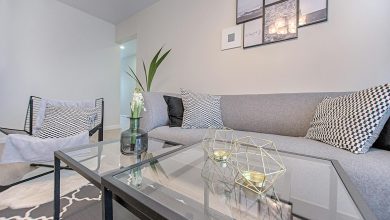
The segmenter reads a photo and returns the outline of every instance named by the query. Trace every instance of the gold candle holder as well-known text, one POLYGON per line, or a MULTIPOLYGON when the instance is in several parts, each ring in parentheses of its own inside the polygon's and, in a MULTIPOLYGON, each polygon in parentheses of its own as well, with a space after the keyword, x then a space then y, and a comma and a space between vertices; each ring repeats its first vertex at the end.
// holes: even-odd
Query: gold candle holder
POLYGON ((214 150, 213 154, 214 160, 219 161, 226 161, 230 156, 231 154, 232 153, 226 150, 214 150))
POLYGON ((285 173, 286 169, 274 143, 268 140, 250 137, 249 136, 234 140, 234 145, 231 158, 229 160, 230 162, 237 172, 237 176, 235 180, 236 183, 258 194, 265 195, 273 186, 278 177, 285 173))

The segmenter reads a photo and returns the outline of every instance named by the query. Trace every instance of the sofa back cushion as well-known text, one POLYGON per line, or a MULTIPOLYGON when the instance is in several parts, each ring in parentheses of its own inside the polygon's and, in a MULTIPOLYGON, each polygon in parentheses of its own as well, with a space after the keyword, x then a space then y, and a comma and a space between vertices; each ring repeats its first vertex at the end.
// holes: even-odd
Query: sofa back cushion
POLYGON ((272 134, 292 136, 301 137, 305 136, 309 128, 317 106, 326 96, 335 97, 346 94, 348 93, 303 93, 293 94, 270 94, 248 95, 228 95, 222 96, 221 105, 223 121, 225 126, 236 130, 249 131, 272 134))

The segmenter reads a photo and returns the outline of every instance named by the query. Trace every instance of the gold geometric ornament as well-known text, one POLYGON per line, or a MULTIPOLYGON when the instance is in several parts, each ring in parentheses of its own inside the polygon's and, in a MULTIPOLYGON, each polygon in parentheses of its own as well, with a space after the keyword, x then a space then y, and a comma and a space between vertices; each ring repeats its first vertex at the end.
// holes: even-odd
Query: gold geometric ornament
POLYGON ((272 188, 277 179, 286 172, 286 169, 273 141, 258 138, 248 137, 244 137, 235 140, 233 149, 236 151, 232 152, 231 161, 230 161, 235 168, 238 174, 235 180, 236 183, 258 194, 264 195, 268 190, 272 188))

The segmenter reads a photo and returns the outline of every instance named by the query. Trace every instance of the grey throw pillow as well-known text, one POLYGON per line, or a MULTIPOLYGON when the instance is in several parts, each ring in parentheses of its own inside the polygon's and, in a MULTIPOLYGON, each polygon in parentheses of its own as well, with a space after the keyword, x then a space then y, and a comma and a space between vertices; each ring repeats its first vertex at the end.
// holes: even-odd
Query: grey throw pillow
POLYGON ((48 138, 62 138, 71 136, 79 134, 82 132, 91 130, 97 117, 97 108, 86 108, 68 107, 62 106, 46 105, 45 116, 43 123, 41 127, 34 136, 45 139, 48 138))
POLYGON ((223 128, 223 124, 220 103, 221 97, 205 94, 200 94, 194 93, 189 90, 181 89, 181 94, 183 102, 184 109, 183 118, 182 128, 223 128))
POLYGON ((317 107, 314 118, 308 131, 306 138, 317 140, 339 148, 347 150, 356 153, 366 153, 377 139, 385 124, 389 117, 390 99, 390 84, 376 87, 361 91, 345 96, 334 98, 325 98, 317 107))

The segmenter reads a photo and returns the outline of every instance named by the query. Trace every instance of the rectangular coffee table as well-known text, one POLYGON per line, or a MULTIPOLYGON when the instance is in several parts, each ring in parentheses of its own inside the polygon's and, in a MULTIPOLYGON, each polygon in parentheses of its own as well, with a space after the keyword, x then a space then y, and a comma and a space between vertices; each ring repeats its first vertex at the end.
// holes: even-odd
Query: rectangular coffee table
POLYGON ((72 169, 85 178, 97 187, 101 189, 101 177, 106 174, 119 170, 122 168, 145 161, 152 161, 157 158, 185 147, 185 146, 175 143, 152 138, 148 138, 147 150, 140 154, 135 154, 125 155, 120 152, 120 142, 118 141, 101 142, 94 144, 72 148, 55 152, 55 166, 54 173, 55 179, 54 186, 55 184, 54 195, 54 219, 60 219, 60 173, 61 169, 60 164, 63 168, 64 165, 72 169))
POLYGON ((141 219, 297 219, 376 219, 354 186, 345 172, 337 161, 283 152, 279 152, 287 169, 286 173, 278 179, 273 190, 268 191, 269 196, 263 197, 235 183, 232 168, 224 162, 216 162, 208 159, 200 143, 157 159, 159 170, 155 170, 156 162, 136 164, 104 176, 102 180, 102 188, 104 200, 104 216, 106 220, 112 219, 112 198, 117 201, 141 219), (275 199, 273 191, 278 196, 279 200, 275 199))

